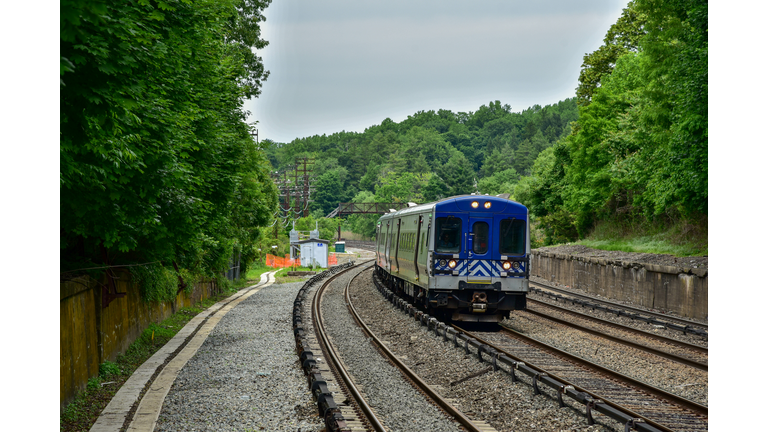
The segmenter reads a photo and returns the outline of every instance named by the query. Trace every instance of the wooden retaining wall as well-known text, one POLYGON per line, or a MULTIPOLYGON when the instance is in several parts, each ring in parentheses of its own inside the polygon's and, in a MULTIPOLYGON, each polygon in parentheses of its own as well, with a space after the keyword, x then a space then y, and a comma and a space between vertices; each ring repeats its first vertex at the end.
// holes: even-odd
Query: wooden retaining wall
POLYGON ((139 288, 130 283, 130 272, 120 271, 116 280, 117 292, 127 294, 123 297, 113 300, 106 308, 102 308, 102 285, 106 280, 96 281, 87 277, 83 277, 60 284, 60 410, 73 400, 77 393, 85 389, 88 379, 99 375, 99 365, 105 361, 113 361, 129 347, 151 323, 158 323, 175 313, 179 308, 191 306, 203 299, 209 298, 213 293, 214 287, 213 283, 197 283, 189 296, 183 292, 178 295, 174 302, 158 303, 148 303, 141 300, 139 288))
POLYGON ((540 277, 549 281, 579 289, 611 299, 626 301, 638 305, 668 311, 683 317, 708 319, 708 286, 707 269, 699 269, 656 265, 589 257, 583 257, 533 250, 531 260, 531 275, 540 277))

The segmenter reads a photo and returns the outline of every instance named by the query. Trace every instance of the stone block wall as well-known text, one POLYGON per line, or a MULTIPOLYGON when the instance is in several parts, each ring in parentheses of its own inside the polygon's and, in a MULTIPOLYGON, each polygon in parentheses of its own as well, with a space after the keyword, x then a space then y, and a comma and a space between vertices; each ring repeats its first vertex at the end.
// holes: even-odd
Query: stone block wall
POLYGON ((531 275, 587 292, 611 299, 625 301, 638 305, 670 312, 683 317, 708 319, 708 282, 706 269, 695 269, 612 260, 603 258, 583 257, 533 250, 531 260, 531 275))

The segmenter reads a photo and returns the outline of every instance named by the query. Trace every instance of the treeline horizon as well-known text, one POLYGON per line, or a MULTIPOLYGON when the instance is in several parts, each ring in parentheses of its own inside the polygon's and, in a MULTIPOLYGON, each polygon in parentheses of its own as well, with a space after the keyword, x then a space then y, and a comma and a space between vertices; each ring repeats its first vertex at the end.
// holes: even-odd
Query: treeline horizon
MULTIPOLYGON (((329 214, 340 202, 428 202, 450 196, 473 193, 480 189, 489 194, 512 193, 522 174, 529 174, 539 153, 552 145, 570 132, 570 123, 579 117, 574 97, 545 107, 537 105, 514 114, 508 105, 493 101, 475 111, 454 113, 449 110, 419 111, 398 123, 388 118, 362 132, 341 132, 295 139, 287 144, 264 140, 267 156, 276 171, 291 165, 298 158, 309 157, 314 159, 315 190, 309 208, 315 220, 329 214), (502 161, 508 158, 514 162, 505 167, 502 161)), ((351 229, 370 238, 376 217, 354 215, 347 222, 351 229)))

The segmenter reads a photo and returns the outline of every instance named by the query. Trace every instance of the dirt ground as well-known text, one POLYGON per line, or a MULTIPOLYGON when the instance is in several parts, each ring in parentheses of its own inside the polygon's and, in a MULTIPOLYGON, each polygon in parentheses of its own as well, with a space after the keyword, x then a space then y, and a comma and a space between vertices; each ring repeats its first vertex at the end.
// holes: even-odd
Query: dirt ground
POLYGON ((642 264, 652 264, 670 266, 708 269, 708 256, 690 257, 675 257, 671 255, 663 254, 638 253, 615 251, 607 251, 595 249, 580 245, 561 245, 563 246, 537 248, 540 251, 544 251, 552 253, 566 254, 584 257, 593 257, 641 263, 642 264))

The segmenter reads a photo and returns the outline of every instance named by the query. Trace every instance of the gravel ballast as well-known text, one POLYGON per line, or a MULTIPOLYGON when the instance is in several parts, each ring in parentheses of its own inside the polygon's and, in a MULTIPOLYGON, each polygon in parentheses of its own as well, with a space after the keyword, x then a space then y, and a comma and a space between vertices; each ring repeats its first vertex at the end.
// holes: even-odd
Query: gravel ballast
POLYGON ((272 431, 322 431, 324 424, 317 412, 296 355, 291 323, 293 301, 304 282, 267 286, 237 306, 224 316, 197 352, 180 372, 166 398, 155 431, 170 431, 265 430, 272 431))
POLYGON ((476 354, 465 354, 463 350, 437 336, 388 302, 372 285, 370 271, 351 285, 352 302, 366 323, 377 336, 387 341, 387 346, 424 380, 436 389, 444 397, 453 399, 457 408, 473 419, 483 420, 500 431, 536 430, 543 431, 593 431, 624 430, 610 419, 600 420, 601 416, 595 415, 598 424, 589 426, 584 413, 578 404, 567 402, 568 408, 559 408, 555 395, 534 395, 529 378, 521 376, 522 381, 514 382, 504 371, 489 372, 452 385, 457 381, 487 369, 488 365, 477 360, 476 354))
MULTIPOLYGON (((343 297, 344 289, 357 270, 341 276, 326 289, 321 305, 321 312, 324 318, 326 329, 344 364, 380 420, 391 431, 459 431, 457 423, 447 418, 438 408, 431 404, 404 379, 402 373, 389 363, 372 345, 349 313, 343 297)), ((357 279, 370 283, 370 271, 365 271, 365 274, 357 279)))

